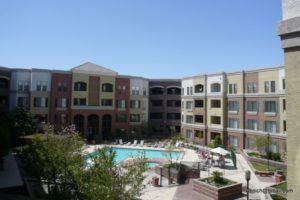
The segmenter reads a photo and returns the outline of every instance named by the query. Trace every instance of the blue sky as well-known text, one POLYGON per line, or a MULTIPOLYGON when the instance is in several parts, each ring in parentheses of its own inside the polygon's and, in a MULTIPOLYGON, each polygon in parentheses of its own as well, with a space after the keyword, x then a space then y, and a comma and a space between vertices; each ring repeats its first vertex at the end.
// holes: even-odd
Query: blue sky
POLYGON ((281 19, 281 0, 104 0, 50 0, 46 1, 34 0, 10 0, 0 2, 0 66, 10 67, 60 69, 67 70, 88 61, 113 69, 121 74, 141 76, 149 78, 180 78, 192 75, 208 73, 237 71, 242 69, 246 70, 283 64, 283 52, 280 46, 280 40, 277 34, 277 24, 281 19))

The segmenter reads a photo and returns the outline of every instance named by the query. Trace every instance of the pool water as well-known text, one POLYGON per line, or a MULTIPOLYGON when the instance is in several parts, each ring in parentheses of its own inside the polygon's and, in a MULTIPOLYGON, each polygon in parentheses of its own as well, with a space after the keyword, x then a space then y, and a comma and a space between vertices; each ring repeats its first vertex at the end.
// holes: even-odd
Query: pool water
MULTIPOLYGON (((135 157, 143 155, 145 155, 145 158, 163 158, 165 159, 169 157, 169 152, 161 150, 142 149, 124 148, 112 147, 112 148, 116 153, 116 162, 118 163, 125 159, 129 157, 135 157)), ((178 152, 174 151, 173 153, 172 151, 172 158, 175 159, 180 158, 178 157, 182 156, 182 152, 178 152)), ((155 163, 154 163, 149 164, 154 167, 155 163)), ((91 153, 93 156, 93 154, 97 154, 97 150, 96 152, 91 153)))

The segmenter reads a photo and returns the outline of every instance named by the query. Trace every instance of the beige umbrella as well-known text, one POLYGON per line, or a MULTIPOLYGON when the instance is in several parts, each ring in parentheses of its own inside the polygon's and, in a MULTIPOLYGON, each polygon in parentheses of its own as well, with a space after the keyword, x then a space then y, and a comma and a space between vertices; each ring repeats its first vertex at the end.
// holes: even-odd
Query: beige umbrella
POLYGON ((225 155, 230 153, 230 152, 220 147, 219 147, 209 150, 214 153, 220 154, 221 155, 225 155))

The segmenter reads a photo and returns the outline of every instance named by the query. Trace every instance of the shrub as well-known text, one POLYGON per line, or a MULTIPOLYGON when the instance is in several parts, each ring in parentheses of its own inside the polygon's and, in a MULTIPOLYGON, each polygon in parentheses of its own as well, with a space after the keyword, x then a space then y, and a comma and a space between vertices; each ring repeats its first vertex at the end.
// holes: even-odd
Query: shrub
POLYGON ((219 183, 219 184, 223 182, 223 176, 222 178, 223 173, 218 171, 215 171, 211 174, 213 175, 213 179, 215 183, 219 183))
POLYGON ((281 160, 281 156, 280 153, 273 153, 272 156, 272 160, 276 161, 280 161, 281 160))

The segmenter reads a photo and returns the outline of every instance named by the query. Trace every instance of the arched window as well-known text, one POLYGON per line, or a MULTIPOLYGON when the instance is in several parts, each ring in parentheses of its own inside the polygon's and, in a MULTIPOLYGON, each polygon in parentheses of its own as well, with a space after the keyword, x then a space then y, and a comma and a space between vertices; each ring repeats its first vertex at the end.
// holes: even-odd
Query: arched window
POLYGON ((113 92, 113 85, 109 83, 106 83, 102 84, 102 92, 113 92))
POLYGON ((204 91, 204 86, 201 84, 197 84, 199 85, 195 85, 195 93, 203 93, 204 91))
POLYGON ((87 84, 84 82, 75 82, 74 85, 74 91, 86 91, 87 89, 87 84))
POLYGON ((170 95, 180 95, 181 93, 181 89, 177 87, 169 87, 167 90, 167 94, 170 95))
POLYGON ((211 92, 221 92, 221 84, 217 83, 213 83, 212 85, 211 83, 211 92))

